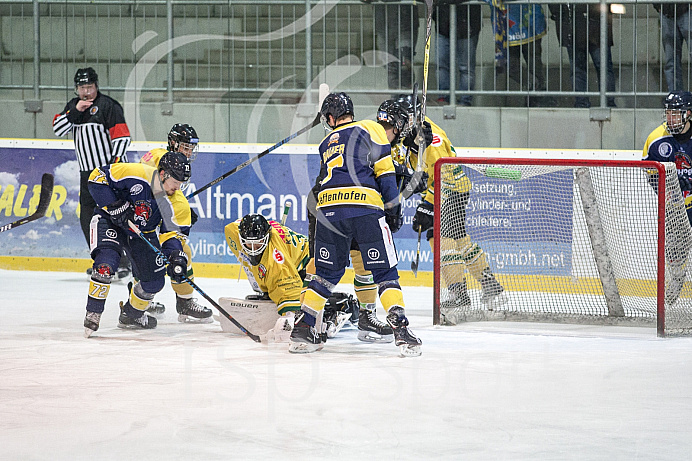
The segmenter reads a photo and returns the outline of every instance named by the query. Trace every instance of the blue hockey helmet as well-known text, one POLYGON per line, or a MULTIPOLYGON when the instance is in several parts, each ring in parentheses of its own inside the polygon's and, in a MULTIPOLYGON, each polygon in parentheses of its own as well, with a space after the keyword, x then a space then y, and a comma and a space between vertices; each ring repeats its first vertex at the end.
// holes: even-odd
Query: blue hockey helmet
POLYGON ((664 99, 664 120, 667 130, 672 134, 679 134, 685 131, 692 109, 692 93, 688 91, 673 91, 664 99))
POLYGON ((331 115, 335 121, 346 115, 354 115, 354 109, 353 104, 349 96, 343 92, 338 93, 331 93, 326 96, 321 107, 320 112, 322 119, 322 123, 332 129, 336 127, 328 124, 329 117, 327 116, 331 115))
POLYGON ((178 152, 167 151, 161 158, 158 165, 158 171, 164 171, 164 182, 169 176, 181 182, 187 182, 191 176, 191 169, 189 161, 185 154, 178 152))

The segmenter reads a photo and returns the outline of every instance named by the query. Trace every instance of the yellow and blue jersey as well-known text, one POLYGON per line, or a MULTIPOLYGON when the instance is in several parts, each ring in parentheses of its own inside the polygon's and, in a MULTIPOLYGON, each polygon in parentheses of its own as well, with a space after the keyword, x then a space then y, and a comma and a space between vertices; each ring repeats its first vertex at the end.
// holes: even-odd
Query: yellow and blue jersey
POLYGON ((157 170, 149 166, 139 163, 118 163, 99 167, 93 170, 89 178, 89 190, 98 206, 102 208, 120 199, 131 203, 134 210, 134 224, 143 232, 153 232, 159 229, 161 243, 170 240, 178 240, 183 241, 187 238, 191 224, 190 208, 184 196, 176 193, 172 196, 168 196, 164 193, 154 196, 151 185, 152 181, 156 180, 157 170))
MULTIPOLYGON (((162 156, 168 152, 168 150, 164 148, 154 148, 148 152, 140 159, 140 163, 157 169, 162 156)), ((178 202, 184 202, 187 207, 189 213, 189 204, 184 194, 181 190, 177 190, 171 198, 171 201, 178 202)), ((172 237, 180 238, 180 236, 173 233, 168 232, 167 233, 163 233, 159 236, 161 244, 172 237)))
MULTIPOLYGON (((679 177, 692 177, 692 140, 689 133, 675 136, 668 132, 664 123, 650 133, 644 145, 642 156, 644 160, 648 160, 662 162, 672 162, 676 164, 677 172, 679 177)), ((683 190, 683 194, 686 198, 691 195, 692 191, 686 186, 687 182, 681 182, 681 186, 683 190)))
POLYGON ((363 215, 384 210, 386 203, 396 204, 398 199, 394 168, 391 156, 391 149, 384 130, 377 122, 369 120, 349 122, 338 127, 325 137, 319 146, 319 151, 321 158, 321 185, 317 200, 317 209, 330 219, 336 220, 363 215))

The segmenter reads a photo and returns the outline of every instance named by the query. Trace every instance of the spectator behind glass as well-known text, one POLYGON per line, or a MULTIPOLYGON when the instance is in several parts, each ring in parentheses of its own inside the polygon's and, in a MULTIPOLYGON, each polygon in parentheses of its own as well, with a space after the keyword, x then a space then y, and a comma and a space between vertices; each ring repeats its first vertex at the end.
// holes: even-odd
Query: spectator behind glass
MULTIPOLYGON (((546 32, 546 23, 544 13, 541 5, 531 4, 513 4, 507 3, 507 12, 508 26, 507 30, 508 48, 508 65, 509 77, 522 85, 522 90, 546 91, 546 71, 542 59, 542 38, 546 32), (521 56, 527 64, 526 72, 522 69, 521 56)), ((536 107, 557 105, 553 97, 530 97, 527 105, 536 107)))
POLYGON ((662 43, 664 51, 665 61, 664 70, 668 91, 671 92, 684 89, 682 74, 682 47, 683 41, 687 41, 688 50, 692 59, 692 49, 690 49, 690 43, 689 38, 692 31, 692 26, 689 7, 689 3, 669 3, 665 4, 654 4, 655 10, 660 13, 660 22, 662 43))
MULTIPOLYGON (((387 66, 388 76, 389 89, 412 88, 413 76, 413 61, 415 53, 414 48, 418 37, 419 25, 418 10, 417 6, 401 4, 399 0, 379 0, 379 3, 374 3, 374 18, 377 50, 384 51, 390 55, 387 66), (397 3, 383 6, 382 2, 397 3)), ((360 0, 365 3, 372 3, 372 0, 360 0)))
MULTIPOLYGON (((481 25, 481 5, 460 5, 470 0, 440 0, 439 5, 435 10, 433 17, 437 25, 436 57, 438 84, 439 90, 450 90, 450 4, 458 5, 456 9, 456 60, 460 75, 458 89, 464 91, 473 90, 475 85, 476 52, 481 25)), ((458 103, 463 106, 472 106, 472 95, 461 95, 458 103)), ((439 97, 438 102, 449 102, 449 95, 439 97)))
MULTIPOLYGON (((591 56, 600 86, 600 17, 599 4, 561 4, 563 5, 550 5, 551 17, 555 22, 557 35, 561 45, 567 49, 570 65, 572 86, 575 92, 587 92, 587 53, 591 56)), ((609 93, 615 91, 615 82, 611 51, 613 44, 613 33, 612 29, 613 19, 612 13, 607 11, 608 46, 606 50, 606 88, 609 93)), ((583 108, 590 108, 591 104, 588 97, 575 97, 574 107, 583 108)), ((614 97, 607 97, 607 107, 616 107, 614 97)))

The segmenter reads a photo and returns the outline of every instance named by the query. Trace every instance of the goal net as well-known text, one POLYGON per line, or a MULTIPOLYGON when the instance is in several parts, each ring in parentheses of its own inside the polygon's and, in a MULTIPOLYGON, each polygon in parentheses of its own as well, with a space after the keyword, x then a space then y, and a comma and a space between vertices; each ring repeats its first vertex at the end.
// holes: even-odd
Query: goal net
POLYGON ((686 273, 688 254, 692 244, 691 229, 677 177, 675 164, 640 161, 460 158, 442 158, 436 163, 434 247, 434 324, 452 325, 467 321, 488 320, 508 320, 611 324, 656 325, 659 336, 692 334, 692 295, 686 273))

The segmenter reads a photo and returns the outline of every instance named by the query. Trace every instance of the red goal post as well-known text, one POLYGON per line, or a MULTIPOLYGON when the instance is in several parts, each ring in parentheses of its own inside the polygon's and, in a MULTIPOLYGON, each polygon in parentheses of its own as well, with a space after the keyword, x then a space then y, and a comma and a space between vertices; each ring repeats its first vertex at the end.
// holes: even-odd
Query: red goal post
POLYGON ((435 165, 434 286, 433 323, 437 325, 483 320, 510 320, 605 324, 656 325, 658 336, 692 334, 692 292, 686 282, 687 257, 692 244, 691 231, 677 177, 675 164, 632 160, 575 160, 536 158, 456 158, 440 158, 435 165))

